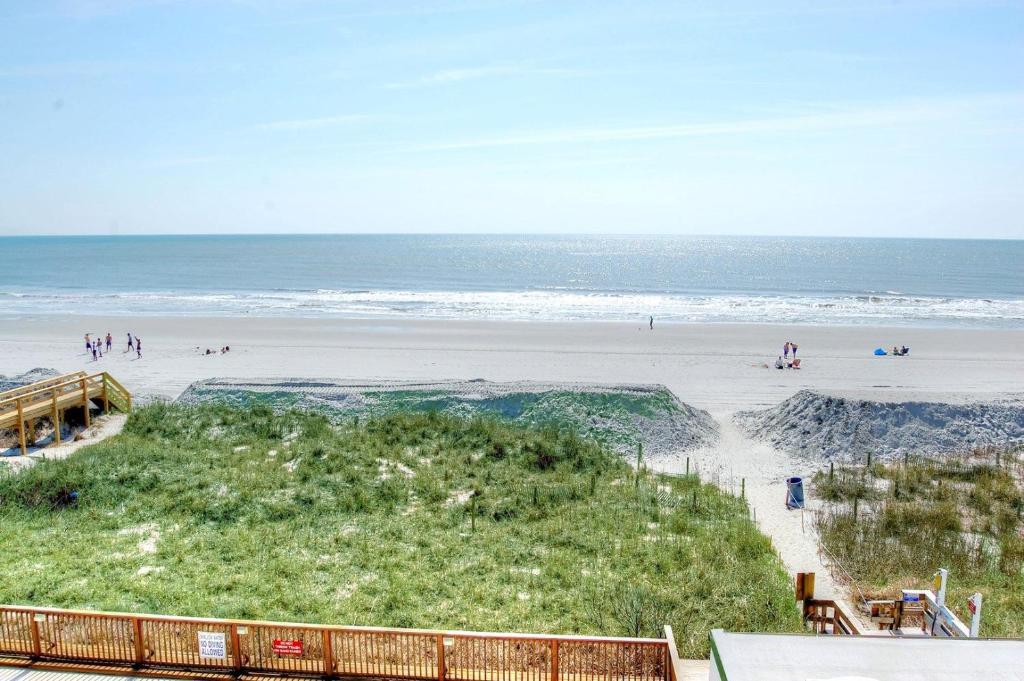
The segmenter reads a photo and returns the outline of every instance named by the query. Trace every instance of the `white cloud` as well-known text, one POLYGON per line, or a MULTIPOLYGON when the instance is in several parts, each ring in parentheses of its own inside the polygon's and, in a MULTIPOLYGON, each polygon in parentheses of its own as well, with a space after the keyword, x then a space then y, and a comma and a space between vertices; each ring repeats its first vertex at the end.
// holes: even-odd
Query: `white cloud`
POLYGON ((985 107, 994 106, 999 108, 1024 106, 1024 93, 1009 93, 944 100, 920 100, 856 109, 836 109, 796 115, 711 123, 691 123, 650 126, 585 128, 513 132, 506 135, 420 145, 412 148, 413 151, 437 151, 553 144, 638 141, 726 135, 800 133, 841 129, 886 127, 944 119, 985 107))

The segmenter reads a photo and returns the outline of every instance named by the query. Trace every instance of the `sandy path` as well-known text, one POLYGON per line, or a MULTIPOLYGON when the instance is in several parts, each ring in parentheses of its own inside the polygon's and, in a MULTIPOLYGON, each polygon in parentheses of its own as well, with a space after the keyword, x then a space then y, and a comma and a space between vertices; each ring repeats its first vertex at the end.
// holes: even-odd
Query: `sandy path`
POLYGON ((685 472, 686 458, 690 458, 691 470, 696 470, 703 480, 715 483, 727 491, 740 495, 742 486, 760 530, 771 538, 789 573, 816 572, 816 597, 824 599, 847 598, 846 590, 835 582, 819 556, 816 535, 813 529, 814 502, 809 502, 806 511, 788 510, 785 506, 786 487, 784 478, 796 475, 808 477, 813 473, 813 466, 807 462, 802 462, 763 443, 751 440, 732 422, 731 413, 720 412, 713 414, 721 427, 720 441, 714 446, 690 452, 677 458, 657 461, 653 464, 660 470, 676 473, 685 472))

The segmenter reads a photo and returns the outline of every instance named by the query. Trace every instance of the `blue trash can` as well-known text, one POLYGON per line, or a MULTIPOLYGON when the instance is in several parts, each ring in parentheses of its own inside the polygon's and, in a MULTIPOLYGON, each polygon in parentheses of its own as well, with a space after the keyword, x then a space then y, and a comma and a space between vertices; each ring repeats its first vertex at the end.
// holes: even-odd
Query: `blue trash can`
POLYGON ((791 477, 786 479, 787 491, 786 506, 790 509, 800 509, 804 508, 804 495, 803 482, 801 477, 791 477))

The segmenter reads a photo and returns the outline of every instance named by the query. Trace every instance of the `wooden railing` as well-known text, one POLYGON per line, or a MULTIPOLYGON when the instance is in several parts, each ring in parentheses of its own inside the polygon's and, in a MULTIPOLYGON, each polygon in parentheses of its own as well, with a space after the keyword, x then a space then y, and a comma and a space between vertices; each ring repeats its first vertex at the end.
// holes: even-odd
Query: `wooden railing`
POLYGON ((53 386, 74 381, 87 376, 87 372, 83 371, 78 371, 57 376, 46 379, 3 391, 0 391, 0 404, 14 398, 41 390, 53 386))
POLYGON ((854 617, 847 611, 843 605, 835 601, 827 600, 812 600, 804 600, 804 621, 810 625, 817 633, 839 635, 858 635, 862 634, 861 628, 854 617))
POLYGON ((679 681, 679 662, 673 639, 648 639, 489 633, 317 625, 92 612, 0 605, 0 654, 18 655, 42 661, 55 660, 79 664, 83 670, 95 665, 120 666, 137 670, 156 669, 261 674, 282 674, 316 677, 362 677, 454 681, 679 681))
POLYGON ((27 435, 37 418, 49 417, 54 425, 54 442, 60 444, 60 425, 64 410, 70 408, 82 408, 84 424, 88 427, 90 420, 88 405, 93 399, 103 404, 104 411, 109 411, 111 406, 126 412, 131 410, 132 401, 130 392, 105 371, 89 375, 84 372, 76 372, 0 393, 0 428, 17 429, 22 454, 27 453, 27 435))
POLYGON ((667 625, 664 628, 665 638, 667 645, 668 663, 667 661, 669 681, 681 681, 683 674, 682 662, 678 652, 673 630, 671 626, 667 625))

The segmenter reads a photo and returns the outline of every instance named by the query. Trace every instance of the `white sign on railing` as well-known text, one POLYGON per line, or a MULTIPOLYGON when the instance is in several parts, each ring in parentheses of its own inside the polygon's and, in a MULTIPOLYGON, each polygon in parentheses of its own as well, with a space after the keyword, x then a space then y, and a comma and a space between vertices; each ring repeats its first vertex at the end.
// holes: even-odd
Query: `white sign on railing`
POLYGON ((199 655, 201 658, 222 660, 227 660, 226 647, 226 638, 224 632, 212 632, 198 631, 198 637, 199 655))

